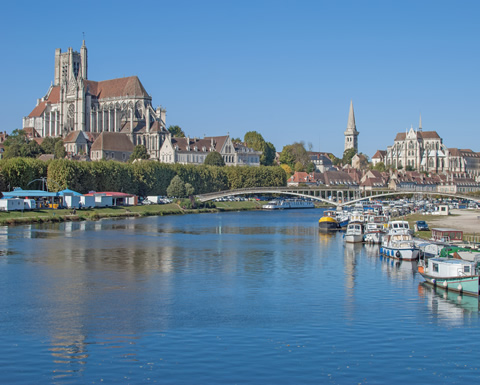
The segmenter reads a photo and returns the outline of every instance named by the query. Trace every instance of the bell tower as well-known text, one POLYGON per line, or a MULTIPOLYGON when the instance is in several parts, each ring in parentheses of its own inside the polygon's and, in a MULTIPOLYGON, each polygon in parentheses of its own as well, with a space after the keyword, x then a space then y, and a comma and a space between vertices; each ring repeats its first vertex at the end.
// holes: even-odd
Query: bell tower
POLYGON ((57 48, 55 51, 55 63, 54 86, 66 85, 72 80, 87 79, 87 70, 88 66, 87 57, 87 49, 85 43, 84 39, 80 52, 74 51, 70 46, 66 52, 62 53, 61 49, 57 48))
POLYGON ((346 131, 344 132, 345 138, 345 144, 344 151, 349 149, 354 148, 356 153, 358 153, 358 137, 359 133, 356 129, 356 127, 353 106, 353 101, 351 101, 348 120, 347 127, 346 131))

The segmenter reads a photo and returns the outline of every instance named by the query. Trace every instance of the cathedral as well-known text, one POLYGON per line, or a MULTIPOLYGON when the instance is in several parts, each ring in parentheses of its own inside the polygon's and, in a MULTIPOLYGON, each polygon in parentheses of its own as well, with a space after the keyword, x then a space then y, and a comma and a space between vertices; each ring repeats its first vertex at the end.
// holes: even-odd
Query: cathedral
POLYGON ((103 132, 108 132, 126 135, 134 145, 142 144, 146 147, 151 159, 160 160, 160 149, 168 133, 166 129, 166 110, 160 107, 153 108, 151 96, 147 93, 137 76, 100 81, 88 80, 88 65, 87 48, 84 40, 79 53, 69 48, 66 53, 56 48, 55 56, 54 80, 44 97, 38 99, 35 107, 29 115, 23 119, 23 129, 43 138, 49 136, 65 138, 69 134, 73 132, 82 132, 93 141, 103 132))

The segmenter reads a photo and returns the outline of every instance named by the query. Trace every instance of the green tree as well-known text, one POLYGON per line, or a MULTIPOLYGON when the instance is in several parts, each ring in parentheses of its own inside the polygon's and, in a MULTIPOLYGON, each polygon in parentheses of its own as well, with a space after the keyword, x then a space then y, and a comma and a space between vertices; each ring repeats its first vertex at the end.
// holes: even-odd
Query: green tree
POLYGON ((189 183, 185 183, 185 192, 186 196, 191 196, 194 194, 194 190, 195 191, 193 186, 189 183))
POLYGON ((15 129, 7 138, 4 142, 4 146, 7 147, 13 144, 17 144, 21 146, 28 143, 28 138, 26 132, 22 129, 15 129))
POLYGON ((255 150, 256 151, 260 151, 263 153, 260 157, 260 164, 266 166, 270 166, 274 164, 275 158, 276 150, 273 144, 265 141, 261 134, 255 131, 250 131, 245 134, 244 138, 244 142, 246 146, 255 150))
POLYGON ((177 175, 171 180, 170 184, 167 189, 167 195, 171 197, 174 197, 181 198, 186 196, 186 192, 185 185, 182 179, 177 175))
POLYGON ((181 127, 177 125, 171 125, 168 127, 168 131, 171 133, 172 137, 185 137, 185 134, 181 127))
POLYGON ((225 163, 220 153, 215 151, 211 151, 206 157, 204 163, 205 165, 216 166, 222 167, 225 166, 225 163))
POLYGON ((66 150, 65 149, 63 140, 57 140, 54 147, 54 158, 57 159, 61 159, 65 158, 66 154, 66 150))
POLYGON ((140 144, 135 146, 133 151, 129 159, 129 162, 132 162, 137 159, 141 159, 145 160, 150 158, 150 155, 149 155, 145 146, 140 144))
POLYGON ((59 137, 51 137, 49 136, 44 138, 40 146, 45 154, 54 154, 55 152, 55 146, 57 142, 61 141, 63 140, 59 137))
POLYGON ((20 153, 21 151, 21 156, 26 157, 35 158, 39 156, 39 155, 43 153, 42 149, 39 144, 36 141, 32 140, 25 144, 21 147, 20 153))
POLYGON ((356 153, 356 152, 355 148, 351 148, 344 151, 342 161, 343 165, 350 164, 353 157, 356 153))
POLYGON ((373 165, 373 170, 380 171, 378 172, 382 172, 386 171, 386 168, 384 163, 382 162, 378 162, 374 167, 373 165))
POLYGON ((297 169, 296 163, 300 162, 303 166, 305 170, 311 161, 309 156, 304 146, 304 142, 296 142, 292 144, 284 147, 280 155, 280 160, 279 158, 281 164, 287 164, 293 169, 297 169))

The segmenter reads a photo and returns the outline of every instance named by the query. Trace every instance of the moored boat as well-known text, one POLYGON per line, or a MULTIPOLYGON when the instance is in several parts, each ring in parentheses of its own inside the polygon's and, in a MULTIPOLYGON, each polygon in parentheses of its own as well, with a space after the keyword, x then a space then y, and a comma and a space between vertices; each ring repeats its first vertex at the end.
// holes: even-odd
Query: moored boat
POLYGON ((369 243, 380 244, 383 238, 384 234, 386 234, 386 228, 388 220, 387 216, 370 216, 368 221, 365 227, 364 242, 369 243))
POLYGON ((387 233, 382 238, 380 253, 385 256, 401 260, 406 260, 408 261, 417 260, 419 256, 419 249, 415 244, 407 221, 390 221, 388 224, 387 233))
POLYGON ((268 202, 267 204, 262 206, 263 209, 269 210, 292 209, 296 209, 315 208, 313 202, 308 201, 300 199, 277 199, 268 202))
POLYGON ((319 229, 321 230, 328 231, 337 230, 340 228, 339 224, 336 219, 336 215, 335 211, 331 210, 326 210, 323 215, 319 220, 319 229))
POLYGON ((453 291, 465 294, 479 296, 479 262, 475 261, 468 261, 460 259, 451 259, 438 257, 425 260, 425 262, 418 266, 418 270, 427 283, 434 286, 437 286, 449 291, 453 291))
POLYGON ((359 222, 350 222, 347 227, 346 232, 344 238, 345 242, 350 243, 359 243, 363 242, 363 224, 359 222))

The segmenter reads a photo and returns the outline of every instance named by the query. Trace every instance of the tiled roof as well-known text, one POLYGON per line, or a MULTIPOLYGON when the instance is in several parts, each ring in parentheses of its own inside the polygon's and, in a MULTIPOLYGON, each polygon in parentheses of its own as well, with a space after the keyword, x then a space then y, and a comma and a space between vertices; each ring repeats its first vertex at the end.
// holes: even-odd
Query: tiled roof
POLYGON ((377 152, 375 154, 372 158, 373 159, 375 158, 382 159, 386 156, 387 152, 383 150, 377 150, 377 152))
POLYGON ((54 104, 59 103, 60 97, 60 87, 58 86, 52 86, 49 91, 50 91, 48 95, 45 100, 40 102, 32 111, 29 115, 29 117, 40 117, 44 111, 48 103, 49 104, 54 104))
POLYGON ((95 141, 92 146, 91 151, 116 151, 133 152, 134 147, 133 144, 126 134, 114 132, 102 132, 95 141))
POLYGON ((150 98, 137 76, 132 76, 130 77, 120 78, 96 82, 97 81, 84 80, 84 84, 88 87, 89 92, 98 99, 103 99, 117 97, 133 96, 150 98))

